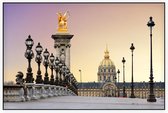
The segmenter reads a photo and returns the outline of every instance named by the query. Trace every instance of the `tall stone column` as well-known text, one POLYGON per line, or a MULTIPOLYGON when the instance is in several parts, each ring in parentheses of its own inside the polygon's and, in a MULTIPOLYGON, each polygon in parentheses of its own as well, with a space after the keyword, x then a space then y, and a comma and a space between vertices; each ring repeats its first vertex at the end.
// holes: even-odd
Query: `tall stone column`
POLYGON ((56 50, 55 57, 58 57, 59 59, 60 53, 60 44, 56 42, 54 46, 54 47, 56 50))
POLYGON ((66 58, 65 63, 66 65, 69 69, 70 71, 70 50, 71 44, 67 44, 66 47, 66 58))
POLYGON ((60 59, 65 59, 65 63, 68 68, 70 69, 70 48, 71 46, 70 41, 72 38, 74 36, 68 33, 55 33, 57 34, 50 36, 54 39, 55 43, 54 46, 56 50, 56 57, 58 57, 60 59), (65 51, 65 55, 64 53, 65 51))

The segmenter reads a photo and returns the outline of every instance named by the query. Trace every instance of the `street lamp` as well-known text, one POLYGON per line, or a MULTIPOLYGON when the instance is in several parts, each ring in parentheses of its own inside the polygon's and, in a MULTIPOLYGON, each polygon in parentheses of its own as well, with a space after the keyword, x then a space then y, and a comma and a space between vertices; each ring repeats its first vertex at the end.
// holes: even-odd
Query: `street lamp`
POLYGON ((133 52, 135 48, 132 42, 130 49, 132 53, 132 71, 131 84, 131 94, 130 98, 136 98, 134 94, 134 87, 133 74, 133 52))
POLYGON ((80 75, 81 88, 83 88, 82 79, 82 73, 81 69, 79 69, 80 75))
POLYGON ((59 85, 62 86, 62 67, 63 65, 61 61, 60 61, 58 65, 59 65, 59 76, 60 80, 59 81, 59 85))
POLYGON ((62 67, 63 80, 61 81, 63 81, 62 84, 65 88, 66 85, 66 81, 65 77, 67 69, 67 65, 66 67, 65 62, 62 67))
POLYGON ((70 74, 71 74, 69 69, 67 67, 65 78, 66 86, 69 87, 70 83, 70 74))
POLYGON ((41 54, 43 50, 42 46, 41 46, 39 42, 35 49, 36 53, 37 53, 36 56, 35 61, 36 61, 38 65, 38 69, 36 79, 36 84, 42 84, 43 82, 42 75, 41 74, 40 65, 42 61, 42 57, 41 54))
POLYGON ((119 85, 119 77, 120 71, 119 68, 117 72, 118 74, 118 98, 120 96, 120 92, 119 85))
POLYGON ((70 73, 69 76, 69 87, 68 87, 71 91, 71 87, 72 83, 71 85, 72 77, 72 73, 70 73))
MULTIPOLYGON (((115 76, 114 80, 115 78, 115 84, 117 88, 117 86, 116 81, 117 77, 115 76)), ((115 98, 116 96, 116 87, 115 89, 115 98)))
POLYGON ((47 70, 49 63, 49 62, 48 58, 50 54, 49 53, 46 48, 44 52, 43 51, 44 60, 43 64, 45 67, 45 71, 46 69, 44 80, 44 84, 49 84, 49 79, 47 70))
POLYGON ((58 58, 59 57, 56 57, 55 62, 55 68, 54 68, 56 73, 55 84, 55 85, 59 85, 58 73, 59 71, 59 62, 60 62, 58 58))
POLYGON ((122 60, 123 66, 123 97, 126 97, 125 88, 125 65, 124 65, 126 61, 124 58, 124 56, 122 60))
POLYGON ((74 74, 70 73, 70 88, 72 91, 72 87, 73 75, 74 74))
POLYGON ((150 102, 156 102, 156 99, 154 93, 154 86, 153 77, 154 79, 153 75, 153 71, 152 58, 152 28, 155 24, 153 20, 152 21, 152 17, 150 17, 150 19, 148 23, 147 24, 148 27, 150 27, 150 75, 149 79, 150 79, 149 83, 150 91, 147 101, 150 102))
POLYGON ((29 35, 25 42, 25 43, 27 47, 25 54, 25 56, 28 60, 28 64, 27 73, 26 72, 27 75, 25 81, 26 79, 26 83, 33 83, 34 80, 31 66, 31 59, 34 58, 34 54, 32 50, 32 47, 34 44, 33 40, 32 40, 30 35, 29 35))
POLYGON ((50 83, 52 85, 54 85, 54 77, 53 73, 54 65, 54 57, 53 53, 51 53, 50 58, 50 65, 49 66, 51 70, 51 74, 50 83))

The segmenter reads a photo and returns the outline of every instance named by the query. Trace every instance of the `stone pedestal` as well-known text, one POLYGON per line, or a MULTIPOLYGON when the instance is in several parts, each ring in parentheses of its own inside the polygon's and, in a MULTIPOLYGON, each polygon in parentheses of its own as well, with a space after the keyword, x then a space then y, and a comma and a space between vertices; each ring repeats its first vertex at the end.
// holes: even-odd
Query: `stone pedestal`
POLYGON ((70 48, 71 46, 70 41, 72 38, 74 36, 68 33, 55 33, 57 34, 50 36, 54 39, 55 43, 54 41, 54 47, 56 50, 56 55, 55 53, 56 57, 57 57, 63 62, 64 62, 69 69, 70 69, 70 48))

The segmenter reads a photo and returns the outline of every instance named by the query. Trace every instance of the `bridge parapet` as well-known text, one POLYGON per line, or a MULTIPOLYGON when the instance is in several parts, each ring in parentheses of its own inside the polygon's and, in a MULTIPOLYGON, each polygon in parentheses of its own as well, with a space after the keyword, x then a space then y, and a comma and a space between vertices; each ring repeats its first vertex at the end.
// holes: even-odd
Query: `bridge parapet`
POLYGON ((35 100, 46 98, 61 96, 76 96, 76 94, 72 91, 71 90, 66 88, 67 87, 59 86, 52 85, 46 84, 48 85, 44 84, 38 84, 30 83, 26 83, 22 85, 4 85, 4 90, 3 88, 4 96, 4 102, 22 102, 26 101, 35 100))
POLYGON ((3 90, 4 94, 4 101, 6 102, 10 101, 9 102, 13 101, 17 102, 18 101, 25 101, 24 92, 23 85, 5 85, 4 88, 4 92, 3 90))

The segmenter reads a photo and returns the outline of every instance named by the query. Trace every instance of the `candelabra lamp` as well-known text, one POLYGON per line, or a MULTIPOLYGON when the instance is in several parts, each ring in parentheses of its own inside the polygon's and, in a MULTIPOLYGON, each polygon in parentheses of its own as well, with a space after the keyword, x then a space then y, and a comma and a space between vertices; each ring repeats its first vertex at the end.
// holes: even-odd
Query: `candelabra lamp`
POLYGON ((68 80, 68 88, 72 87, 71 86, 71 78, 72 74, 69 70, 68 78, 67 82, 68 80))
POLYGON ((63 74, 62 79, 62 84, 65 88, 66 84, 66 80, 65 77, 67 69, 67 65, 66 67, 65 62, 62 67, 62 76, 63 74))
POLYGON ((36 84, 42 84, 43 82, 42 75, 41 74, 40 65, 42 61, 42 57, 41 54, 43 50, 42 46, 41 46, 39 42, 35 49, 36 53, 37 53, 36 56, 35 61, 36 61, 38 65, 38 69, 36 78, 35 82, 36 80, 36 84))
POLYGON ((65 81, 66 87, 69 87, 69 81, 70 75, 70 71, 67 67, 65 78, 65 81))
POLYGON ((51 74, 50 83, 52 85, 54 85, 54 77, 53 73, 54 65, 54 61, 55 59, 53 53, 51 53, 50 58, 50 65, 49 66, 51 70, 51 74))
POLYGON ((44 84, 49 84, 49 79, 47 70, 49 63, 49 62, 48 58, 50 54, 49 53, 47 49, 45 49, 45 51, 43 53, 44 59, 43 64, 45 67, 45 71, 44 84))
POLYGON ((60 61, 58 65, 59 65, 59 85, 62 86, 63 85, 62 82, 62 69, 63 63, 60 61))
POLYGON ((69 89, 73 90, 72 89, 72 85, 73 75, 71 72, 70 74, 69 83, 70 81, 69 85, 69 89))
POLYGON ((31 66, 31 59, 35 58, 34 57, 34 54, 32 50, 32 45, 33 47, 34 43, 30 35, 29 35, 25 42, 27 49, 26 48, 25 56, 28 60, 28 66, 26 76, 26 80, 25 78, 26 83, 33 83, 34 80, 31 66))
POLYGON ((59 61, 58 57, 56 57, 55 62, 55 67, 54 67, 56 74, 55 81, 54 85, 55 84, 56 86, 59 85, 59 80, 58 76, 59 70, 59 65, 60 61, 59 61))

